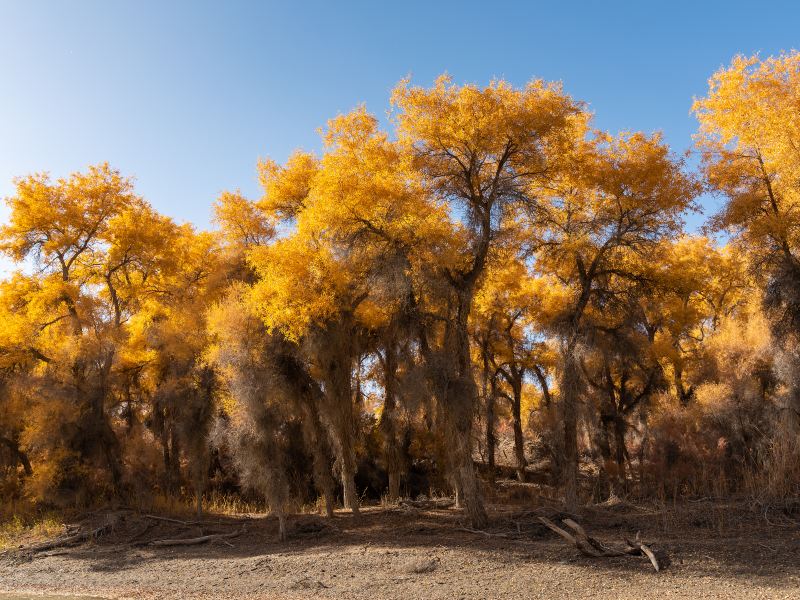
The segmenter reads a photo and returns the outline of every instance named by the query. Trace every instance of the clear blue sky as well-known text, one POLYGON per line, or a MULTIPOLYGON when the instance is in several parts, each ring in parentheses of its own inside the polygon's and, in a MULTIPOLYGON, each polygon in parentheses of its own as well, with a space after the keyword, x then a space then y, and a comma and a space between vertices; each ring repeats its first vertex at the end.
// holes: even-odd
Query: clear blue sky
POLYGON ((607 129, 661 130, 677 152, 688 148, 696 123, 689 113, 692 97, 704 94, 708 77, 738 52, 770 54, 800 46, 800 4, 792 2, 649 2, 577 1, 569 2, 343 2, 153 2, 0 0, 0 197, 13 193, 12 177, 44 169, 57 177, 103 160, 137 178, 137 189, 161 212, 208 227, 212 200, 223 190, 237 188, 254 197, 258 192, 254 167, 258 157, 270 156, 282 161, 294 147, 319 148, 317 130, 329 118, 364 101, 370 110, 384 118, 392 86, 407 73, 418 83, 427 84, 447 70, 456 81, 485 83, 498 76, 520 85, 535 77, 562 81, 567 91, 591 104, 598 126, 607 129))

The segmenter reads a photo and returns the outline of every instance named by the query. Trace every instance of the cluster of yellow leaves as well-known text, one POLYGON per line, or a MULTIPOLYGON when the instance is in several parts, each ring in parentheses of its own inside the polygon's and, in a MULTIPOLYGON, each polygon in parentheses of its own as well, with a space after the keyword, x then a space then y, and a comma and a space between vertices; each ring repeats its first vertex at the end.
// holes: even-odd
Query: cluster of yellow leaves
POLYGON ((292 340, 298 340, 314 326, 322 326, 342 312, 352 313, 364 327, 375 328, 386 322, 394 297, 371 284, 375 269, 381 257, 404 256, 406 271, 421 262, 457 260, 454 252, 448 252, 451 231, 442 208, 430 203, 414 180, 408 156, 378 128, 377 120, 361 108, 331 120, 324 135, 326 151, 321 160, 296 152, 283 167, 267 160, 260 165, 264 196, 255 206, 276 223, 291 218, 293 226, 286 236, 267 247, 253 248, 247 258, 259 277, 251 296, 268 328, 279 330, 292 340))
POLYGON ((730 228, 749 249, 766 251, 796 249, 800 238, 800 191, 796 183, 800 177, 800 120, 797 116, 800 105, 800 53, 793 52, 761 60, 757 57, 736 57, 729 67, 719 70, 710 80, 709 96, 694 101, 694 112, 701 124, 697 141, 703 156, 706 175, 711 186, 725 194, 728 200, 724 209, 713 222, 719 229, 730 228))

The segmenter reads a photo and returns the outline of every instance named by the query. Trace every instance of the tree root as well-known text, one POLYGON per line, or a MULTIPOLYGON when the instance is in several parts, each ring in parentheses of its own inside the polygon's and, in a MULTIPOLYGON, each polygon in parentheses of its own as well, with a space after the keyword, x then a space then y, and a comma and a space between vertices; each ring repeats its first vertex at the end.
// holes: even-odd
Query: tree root
POLYGON ((628 556, 647 556, 657 573, 663 566, 651 548, 645 544, 640 542, 637 535, 635 542, 625 539, 626 545, 623 549, 612 548, 589 536, 581 526, 570 518, 561 521, 574 532, 568 532, 544 517, 538 517, 540 522, 578 549, 582 554, 594 558, 628 556))

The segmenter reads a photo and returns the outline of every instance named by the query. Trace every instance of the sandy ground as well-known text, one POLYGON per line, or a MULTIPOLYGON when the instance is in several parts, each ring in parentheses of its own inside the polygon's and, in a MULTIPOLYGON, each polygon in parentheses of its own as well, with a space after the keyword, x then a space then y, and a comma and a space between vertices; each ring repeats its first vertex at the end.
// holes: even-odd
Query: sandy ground
MULTIPOLYGON (((583 556, 539 523, 537 516, 564 517, 551 509, 526 510, 521 507, 492 507, 490 535, 465 530, 461 512, 451 508, 367 508, 359 522, 343 512, 330 521, 311 515, 298 515, 290 520, 290 540, 278 543, 276 520, 259 516, 208 517, 198 526, 157 521, 131 512, 123 513, 111 533, 79 546, 32 554, 16 550, 0 556, 0 592, 22 594, 57 594, 69 597, 90 595, 105 598, 287 599, 292 598, 404 599, 553 598, 649 599, 678 598, 767 598, 800 599, 800 528, 789 517, 764 519, 751 512, 739 514, 735 508, 693 506, 678 512, 659 512, 628 506, 587 508, 575 515, 594 537, 613 545, 641 531, 642 539, 672 559, 668 567, 657 574, 645 558, 631 557, 594 559, 583 556), (158 548, 147 544, 154 539, 191 537, 239 530, 243 525, 247 531, 235 537, 196 546, 158 548)), ((109 515, 94 515, 95 524, 109 515)))

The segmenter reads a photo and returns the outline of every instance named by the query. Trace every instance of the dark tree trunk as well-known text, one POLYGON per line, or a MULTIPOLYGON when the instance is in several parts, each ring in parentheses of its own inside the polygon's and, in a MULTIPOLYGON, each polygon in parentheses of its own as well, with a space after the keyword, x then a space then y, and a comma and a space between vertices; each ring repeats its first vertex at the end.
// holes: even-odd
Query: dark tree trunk
POLYGON ((25 474, 29 476, 33 474, 33 470, 27 454, 20 449, 18 442, 0 435, 0 444, 4 445, 9 449, 11 453, 22 466, 25 474))
POLYGON ((609 469, 613 462, 608 425, 609 417, 605 414, 601 412, 599 420, 595 442, 600 453, 601 461, 599 479, 599 491, 600 499, 605 500, 611 495, 613 489, 609 469))
POLYGON ((488 481, 491 486, 495 486, 496 476, 496 458, 495 454, 496 446, 495 426, 496 426, 495 408, 496 392, 496 380, 490 373, 488 350, 488 342, 484 341, 482 349, 483 364, 482 379, 482 389, 485 405, 485 438, 487 457, 488 477, 488 481))
POLYGON ((471 369, 470 344, 467 322, 471 301, 470 294, 461 292, 459 296, 459 306, 455 317, 446 323, 442 352, 434 352, 428 344, 426 327, 421 320, 417 322, 420 349, 427 364, 434 396, 437 402, 437 424, 441 425, 446 445, 447 461, 456 495, 457 506, 465 508, 471 527, 482 528, 488 524, 488 518, 481 497, 472 456, 472 433, 474 410, 477 403, 477 392, 471 369))
POLYGON ((396 389, 397 363, 396 351, 391 343, 386 345, 384 365, 384 384, 385 398, 379 426, 383 434, 384 450, 384 455, 388 476, 388 500, 395 503, 399 498, 400 482, 402 470, 402 459, 397 422, 397 393, 396 389))
POLYGON ((335 482, 331 469, 333 462, 333 453, 320 416, 321 405, 324 401, 324 395, 317 382, 310 375, 291 347, 284 339, 275 337, 275 366, 288 385, 292 388, 303 415, 303 432, 305 444, 312 457, 312 468, 315 487, 323 500, 327 517, 334 517, 335 482))
POLYGON ((618 496, 624 493, 626 478, 626 471, 625 466, 627 453, 625 440, 626 430, 626 423, 623 415, 617 414, 613 422, 614 427, 615 449, 615 457, 617 465, 617 476, 618 488, 616 491, 618 496))
POLYGON ((92 419, 94 423, 94 429, 97 433, 96 443, 98 443, 105 460, 111 476, 114 493, 118 498, 122 493, 122 470, 119 441, 109 421, 105 408, 106 400, 110 394, 110 379, 114 356, 114 352, 112 349, 104 359, 100 375, 99 387, 92 390, 92 419))
POLYGON ((328 418, 339 465, 341 482, 343 489, 343 500, 344 508, 351 510, 354 516, 359 516, 359 500, 355 483, 356 464, 355 459, 354 437, 356 428, 353 399, 351 362, 347 357, 337 356, 331 356, 325 393, 329 404, 328 418))
POLYGON ((519 377, 515 377, 512 387, 512 417, 514 436, 514 441, 515 455, 517 466, 517 477, 520 482, 524 482, 526 478, 525 471, 527 465, 527 461, 525 457, 523 432, 521 415, 522 373, 519 377))
POLYGON ((312 454, 314 482, 318 492, 322 496, 327 517, 333 517, 334 510, 335 482, 331 470, 333 459, 332 453, 317 411, 313 405, 307 405, 306 410, 305 427, 307 443, 312 454))
POLYGON ((485 528, 489 522, 480 492, 472 455, 472 433, 474 410, 477 398, 476 387, 472 375, 469 337, 467 324, 471 303, 471 293, 461 293, 459 297, 459 308, 457 317, 449 326, 452 343, 447 345, 456 353, 456 363, 447 387, 445 396, 446 416, 448 423, 447 431, 452 448, 455 474, 459 481, 464 506, 472 528, 485 528))
POLYGON ((673 366, 674 376, 674 383, 678 398, 682 406, 688 406, 694 397, 695 391, 694 386, 691 385, 687 388, 685 387, 683 379, 683 370, 678 366, 673 366))
POLYGON ((496 478, 496 461, 495 450, 496 446, 495 427, 495 412, 494 408, 495 402, 494 394, 489 393, 486 398, 486 412, 485 416, 486 424, 485 438, 487 453, 488 479, 490 484, 494 486, 496 478))
POLYGON ((577 405, 580 393, 580 381, 579 362, 576 354, 577 350, 576 343, 570 340, 563 357, 563 368, 561 388, 561 397, 563 428, 563 465, 562 482, 564 490, 564 499, 567 510, 574 510, 578 503, 578 456, 577 433, 577 405))
POLYGON ((180 483, 179 457, 180 447, 176 433, 172 424, 165 423, 161 438, 165 472, 165 492, 170 496, 176 496, 180 483))

